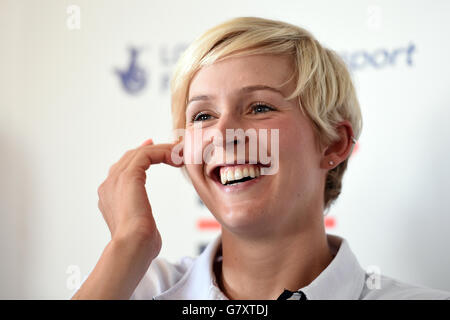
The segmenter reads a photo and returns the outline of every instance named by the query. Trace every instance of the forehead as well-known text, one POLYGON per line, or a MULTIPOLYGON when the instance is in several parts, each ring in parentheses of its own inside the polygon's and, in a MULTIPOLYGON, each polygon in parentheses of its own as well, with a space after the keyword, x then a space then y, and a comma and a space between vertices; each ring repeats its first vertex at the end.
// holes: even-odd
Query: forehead
POLYGON ((216 62, 211 65, 203 67, 196 73, 191 82, 189 88, 189 97, 200 94, 217 93, 229 91, 234 91, 242 87, 256 85, 264 85, 279 88, 287 96, 292 89, 293 81, 286 83, 292 76, 294 69, 291 57, 283 55, 250 55, 252 56, 235 57, 227 58, 224 60, 216 62))

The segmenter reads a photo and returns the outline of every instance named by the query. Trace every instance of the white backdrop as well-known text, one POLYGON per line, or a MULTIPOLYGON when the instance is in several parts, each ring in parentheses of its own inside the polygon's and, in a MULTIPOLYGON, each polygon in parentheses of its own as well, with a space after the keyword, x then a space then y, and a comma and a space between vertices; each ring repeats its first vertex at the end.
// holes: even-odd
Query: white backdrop
MULTIPOLYGON (((287 21, 307 28, 325 45, 341 53, 352 69, 364 117, 363 132, 344 179, 343 193, 329 213, 328 232, 346 237, 363 267, 376 266, 382 273, 412 283, 450 291, 450 207, 447 194, 450 189, 450 173, 447 149, 450 145, 449 107, 450 97, 448 85, 450 46, 448 41, 450 1, 278 1, 269 0, 247 1, 238 0, 218 1, 86 1, 2 1, 0 6, 0 298, 70 298, 77 284, 94 266, 109 238, 109 232, 97 207, 97 188, 106 177, 109 168, 127 150, 136 147, 150 137, 158 143, 168 141, 171 136, 170 101, 168 83, 173 66, 180 52, 196 37, 210 27, 235 16, 258 16, 287 21)), ((150 168, 147 186, 155 217, 163 238, 161 255, 173 261, 185 255, 197 255, 201 246, 217 234, 218 229, 207 228, 211 214, 201 205, 194 190, 178 170, 163 166, 150 168)))

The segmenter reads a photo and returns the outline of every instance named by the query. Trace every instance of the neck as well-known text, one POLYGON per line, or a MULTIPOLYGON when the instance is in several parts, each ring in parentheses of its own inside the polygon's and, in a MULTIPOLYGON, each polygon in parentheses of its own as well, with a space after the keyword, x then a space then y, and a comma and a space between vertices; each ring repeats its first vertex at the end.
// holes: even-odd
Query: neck
POLYGON ((222 231, 222 267, 217 269, 216 274, 220 288, 229 299, 276 299, 285 289, 296 291, 308 285, 326 268, 333 258, 329 248, 323 223, 313 228, 306 228, 300 232, 281 235, 265 240, 261 238, 253 239, 240 237, 224 229, 222 231))

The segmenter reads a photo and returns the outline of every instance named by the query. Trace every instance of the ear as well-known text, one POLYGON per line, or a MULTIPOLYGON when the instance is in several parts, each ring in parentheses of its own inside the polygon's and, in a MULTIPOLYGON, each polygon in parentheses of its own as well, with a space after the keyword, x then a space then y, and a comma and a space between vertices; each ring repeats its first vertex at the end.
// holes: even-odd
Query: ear
POLYGON ((353 141, 354 136, 352 127, 349 121, 345 120, 346 121, 341 122, 336 126, 336 130, 340 138, 324 149, 324 153, 321 162, 321 168, 330 170, 334 168, 347 159, 350 155, 353 149, 354 142, 353 141))

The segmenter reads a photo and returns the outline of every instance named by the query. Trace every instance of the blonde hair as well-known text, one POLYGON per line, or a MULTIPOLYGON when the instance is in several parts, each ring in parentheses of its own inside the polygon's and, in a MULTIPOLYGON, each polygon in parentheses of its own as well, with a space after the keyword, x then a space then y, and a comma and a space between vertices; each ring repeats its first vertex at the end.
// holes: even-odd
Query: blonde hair
MULTIPOLYGON (((229 57, 245 56, 257 54, 288 55, 293 57, 294 67, 293 76, 297 82, 295 90, 286 100, 297 98, 302 111, 312 122, 320 148, 340 139, 335 127, 340 121, 347 120, 352 124, 355 139, 359 138, 362 127, 362 116, 354 87, 348 70, 343 60, 333 51, 323 47, 307 30, 285 22, 254 17, 240 17, 229 20, 210 29, 198 38, 187 48, 178 61, 171 80, 172 113, 174 129, 185 128, 185 110, 187 102, 190 83, 197 71, 202 67, 229 57)), ((324 209, 328 209, 332 202, 339 196, 342 186, 342 178, 347 166, 348 158, 328 172, 325 185, 324 196, 324 209)))

